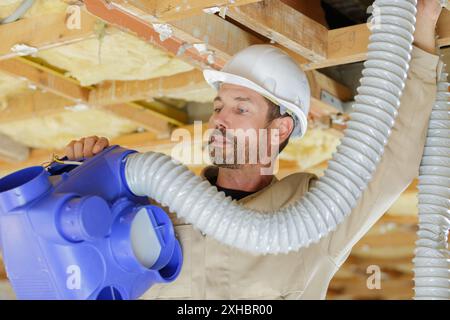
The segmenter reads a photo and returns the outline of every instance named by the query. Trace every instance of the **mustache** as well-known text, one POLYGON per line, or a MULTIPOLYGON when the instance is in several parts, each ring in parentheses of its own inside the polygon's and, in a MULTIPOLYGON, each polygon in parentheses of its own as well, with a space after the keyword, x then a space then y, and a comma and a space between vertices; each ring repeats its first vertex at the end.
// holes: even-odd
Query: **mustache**
POLYGON ((230 132, 224 129, 214 129, 211 133, 209 139, 208 144, 214 143, 215 137, 220 137, 224 139, 224 140, 228 142, 234 142, 236 137, 230 132))

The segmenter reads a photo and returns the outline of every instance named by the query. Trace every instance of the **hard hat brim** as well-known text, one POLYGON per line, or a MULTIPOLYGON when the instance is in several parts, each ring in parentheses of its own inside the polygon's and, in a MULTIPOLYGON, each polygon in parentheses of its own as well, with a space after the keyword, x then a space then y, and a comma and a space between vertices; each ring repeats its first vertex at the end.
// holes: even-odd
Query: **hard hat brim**
POLYGON ((299 122, 299 128, 295 128, 291 136, 294 137, 302 137, 306 133, 307 127, 307 117, 300 108, 300 107, 288 101, 279 98, 275 96, 267 90, 252 81, 242 77, 232 74, 220 71, 207 69, 203 71, 204 78, 209 85, 218 90, 221 83, 225 83, 232 84, 245 87, 254 91, 262 95, 268 99, 279 105, 284 107, 294 114, 297 118, 299 122))

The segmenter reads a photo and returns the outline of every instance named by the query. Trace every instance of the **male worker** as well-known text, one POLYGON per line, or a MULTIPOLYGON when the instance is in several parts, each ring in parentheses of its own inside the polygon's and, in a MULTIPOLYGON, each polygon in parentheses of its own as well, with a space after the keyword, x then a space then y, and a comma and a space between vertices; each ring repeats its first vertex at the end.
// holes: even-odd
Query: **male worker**
MULTIPOLYGON (((373 179, 352 213, 336 230, 319 242, 297 252, 276 255, 256 256, 219 243, 214 239, 204 235, 190 225, 177 220, 175 228, 183 247, 184 265, 179 278, 172 284, 154 286, 145 294, 144 298, 217 299, 324 299, 329 282, 348 256, 351 249, 392 204, 417 175, 426 135, 427 124, 436 94, 436 79, 439 58, 435 53, 435 28, 441 10, 437 0, 419 0, 415 44, 408 78, 397 120, 383 157, 373 179)), ((206 81, 218 88, 218 94, 214 102, 214 111, 209 122, 210 128, 217 129, 210 139, 216 150, 232 145, 223 134, 232 129, 255 129, 270 128, 278 131, 281 150, 291 135, 301 136, 306 129, 306 121, 309 105, 309 88, 304 74, 289 57, 277 49, 269 46, 252 46, 237 54, 222 72, 205 72, 206 81)), ((205 168, 203 177, 246 207, 263 211, 277 210, 297 200, 309 189, 316 179, 313 175, 302 173, 293 174, 279 181, 272 175, 261 174, 261 164, 228 164, 205 168)), ((66 153, 69 158, 74 159, 93 156, 109 145, 105 138, 90 137, 69 143, 66 153)))

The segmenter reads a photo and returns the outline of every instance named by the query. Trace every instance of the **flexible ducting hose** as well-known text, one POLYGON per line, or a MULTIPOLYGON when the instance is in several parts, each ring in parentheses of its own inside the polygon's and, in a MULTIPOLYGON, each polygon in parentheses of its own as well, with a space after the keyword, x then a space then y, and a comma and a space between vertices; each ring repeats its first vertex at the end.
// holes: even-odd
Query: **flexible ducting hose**
POLYGON ((414 261, 415 283, 415 299, 450 299, 450 262, 448 248, 448 231, 450 227, 450 100, 448 74, 443 71, 438 82, 438 91, 436 101, 434 105, 429 125, 427 138, 419 174, 419 228, 414 261))
POLYGON ((136 195, 151 197, 205 233, 223 243, 243 250, 261 254, 288 253, 317 242, 332 231, 349 215, 368 184, 383 154, 399 108, 401 95, 406 82, 415 27, 416 0, 376 0, 374 6, 380 9, 382 23, 376 26, 372 31, 365 68, 352 114, 344 136, 325 174, 305 196, 295 203, 277 211, 264 213, 245 208, 229 198, 205 181, 166 155, 150 152, 143 154, 133 154, 128 157, 125 172, 126 180, 131 191, 136 195))
POLYGON ((9 16, 3 19, 0 19, 0 24, 5 24, 14 22, 23 17, 25 14, 31 7, 34 4, 35 0, 24 0, 14 12, 9 16))

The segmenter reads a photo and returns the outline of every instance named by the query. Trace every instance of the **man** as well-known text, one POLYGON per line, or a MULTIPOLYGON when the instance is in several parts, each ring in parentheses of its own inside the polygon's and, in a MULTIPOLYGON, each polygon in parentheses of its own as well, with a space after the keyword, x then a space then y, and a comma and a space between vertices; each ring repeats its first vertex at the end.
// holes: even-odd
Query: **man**
MULTIPOLYGON (((174 218, 176 232, 183 246, 184 266, 179 278, 172 284, 154 286, 145 294, 144 298, 225 299, 324 299, 329 281, 348 256, 351 249, 392 204, 401 193, 417 175, 425 139, 428 120, 436 94, 436 77, 439 57, 435 55, 435 28, 440 12, 439 2, 435 0, 419 0, 417 28, 410 70, 397 121, 382 159, 372 181, 349 217, 333 232, 318 243, 301 250, 287 254, 256 256, 222 244, 174 218)), ((261 174, 264 164, 234 163, 223 163, 217 159, 233 151, 234 136, 227 133, 234 129, 247 129, 276 131, 280 149, 284 147, 292 135, 304 135, 309 105, 309 90, 304 74, 287 55, 270 46, 253 46, 236 55, 222 72, 205 71, 205 79, 219 90, 214 103, 214 111, 209 122, 210 128, 215 129, 210 141, 214 151, 211 155, 216 166, 206 168, 202 174, 204 178, 246 207, 262 211, 276 210, 297 201, 313 184, 316 179, 313 175, 302 173, 294 174, 279 181, 272 175, 261 174)), ((65 153, 71 159, 89 157, 108 147, 108 141, 103 138, 92 137, 70 142, 65 153)))

